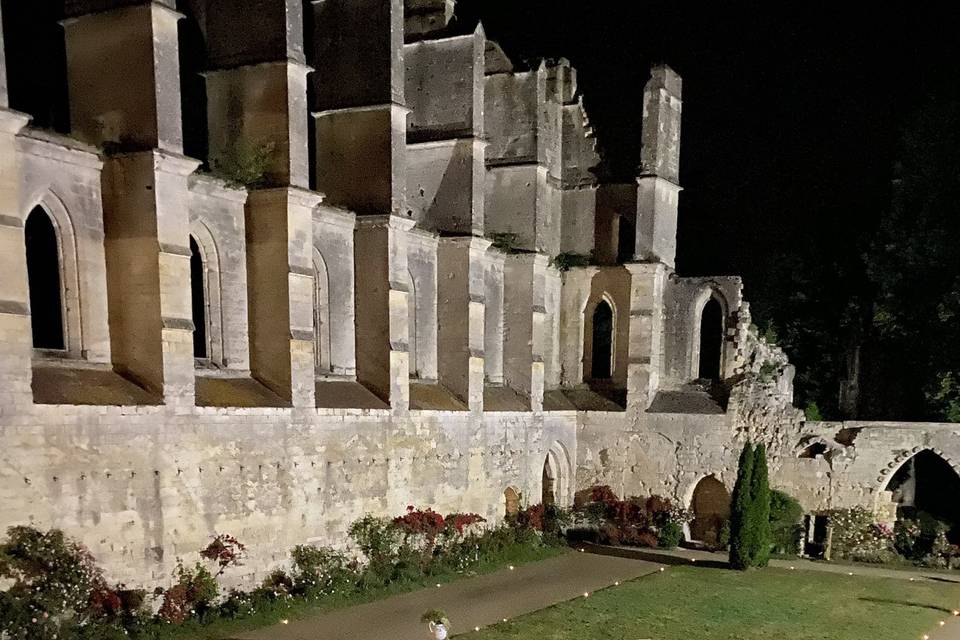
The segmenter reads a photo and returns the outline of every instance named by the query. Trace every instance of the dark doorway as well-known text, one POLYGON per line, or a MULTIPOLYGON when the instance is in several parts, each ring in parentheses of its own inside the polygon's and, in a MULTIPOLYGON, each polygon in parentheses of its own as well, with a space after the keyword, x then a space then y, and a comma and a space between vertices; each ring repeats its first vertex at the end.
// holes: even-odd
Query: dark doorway
POLYGON ((709 546, 716 546, 719 542, 724 525, 728 522, 730 515, 730 496, 724 484, 713 476, 707 476, 700 480, 696 486, 691 503, 691 507, 694 517, 690 524, 690 531, 691 539, 709 546))
POLYGON ((960 541, 960 503, 955 499, 960 493, 960 476, 944 459, 930 450, 923 450, 904 463, 892 477, 887 487, 893 494, 893 499, 897 504, 897 519, 909 519, 917 521, 926 536, 933 537, 940 528, 945 529, 949 541, 955 544, 960 541))
POLYGON ((612 375, 613 318, 613 312, 607 301, 601 300, 597 306, 593 315, 592 350, 591 379, 609 379, 612 375))
POLYGON ((48 214, 38 206, 28 216, 25 226, 25 240, 33 346, 39 349, 65 350, 65 343, 63 312, 63 294, 62 290, 59 245, 56 231, 48 214))
POLYGON ((711 297, 704 307, 701 315, 699 361, 699 378, 709 380, 719 380, 721 376, 721 359, 723 339, 723 312, 720 302, 715 298, 711 297))
POLYGON ((204 283, 205 275, 204 263, 195 239, 191 235, 190 242, 191 257, 190 262, 192 306, 192 318, 194 326, 193 341, 195 358, 209 358, 207 346, 206 325, 206 300, 204 283))

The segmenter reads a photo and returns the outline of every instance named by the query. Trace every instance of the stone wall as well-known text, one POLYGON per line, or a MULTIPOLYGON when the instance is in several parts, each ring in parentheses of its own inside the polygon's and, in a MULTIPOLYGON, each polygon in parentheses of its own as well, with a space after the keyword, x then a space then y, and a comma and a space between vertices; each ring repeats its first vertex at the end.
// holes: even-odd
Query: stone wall
POLYGON ((251 581, 285 560, 290 547, 311 541, 344 546, 349 523, 366 514, 391 516, 401 513, 408 504, 431 506, 439 511, 475 511, 495 523, 504 516, 503 491, 512 486, 531 502, 539 502, 541 474, 546 451, 558 442, 569 455, 570 466, 560 472, 570 474, 576 454, 576 414, 471 414, 464 412, 412 412, 406 416, 391 415, 389 411, 268 409, 197 409, 185 412, 162 408, 38 406, 28 413, 0 414, 0 523, 62 528, 85 542, 114 579, 131 584, 165 584, 178 557, 190 562, 214 533, 229 532, 249 546, 242 579, 251 581))

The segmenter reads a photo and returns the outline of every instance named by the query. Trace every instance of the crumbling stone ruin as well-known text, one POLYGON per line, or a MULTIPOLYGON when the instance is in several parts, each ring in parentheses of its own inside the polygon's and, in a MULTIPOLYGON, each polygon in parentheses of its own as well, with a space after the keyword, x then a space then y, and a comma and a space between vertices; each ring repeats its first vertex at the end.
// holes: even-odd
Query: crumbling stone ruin
POLYGON ((694 505, 699 486, 715 494, 732 489, 738 451, 747 437, 769 444, 774 484, 798 496, 809 511, 858 504, 881 510, 890 506, 889 478, 918 452, 929 449, 955 466, 960 457, 956 425, 809 424, 792 405, 792 369, 782 351, 757 337, 738 277, 684 278, 675 273, 682 79, 666 65, 653 67, 644 94, 639 172, 634 183, 605 183, 592 171, 600 161, 574 69, 565 59, 519 67, 479 28, 463 36, 450 28, 453 0, 152 0, 66 0, 66 16, 50 16, 35 3, 3 2, 6 41, 0 66, 0 523, 58 527, 83 540, 117 580, 136 585, 160 582, 215 532, 230 532, 248 544, 247 580, 283 562, 290 547, 305 542, 342 543, 348 523, 363 514, 396 515, 409 503, 478 513, 496 522, 510 503, 570 502, 576 489, 607 483, 621 495, 661 493, 694 505), (43 32, 62 72, 37 82, 19 32, 43 32))

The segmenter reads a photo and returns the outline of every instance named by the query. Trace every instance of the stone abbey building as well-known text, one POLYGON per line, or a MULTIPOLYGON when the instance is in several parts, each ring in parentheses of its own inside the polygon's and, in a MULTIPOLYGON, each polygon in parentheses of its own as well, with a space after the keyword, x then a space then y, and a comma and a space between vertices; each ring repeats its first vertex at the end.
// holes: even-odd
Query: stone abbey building
POLYGON ((58 527, 83 540, 115 579, 131 584, 164 583, 179 556, 189 561, 214 533, 230 532, 248 545, 247 579, 284 562, 291 547, 304 542, 343 544, 348 524, 363 514, 395 515, 409 504, 476 512, 495 522, 518 503, 571 502, 576 489, 607 483, 621 495, 667 494, 695 509, 692 538, 713 536, 708 523, 725 509, 740 447, 748 437, 770 446, 773 483, 798 496, 810 511, 859 504, 884 512, 921 494, 890 481, 927 456, 950 468, 960 463, 960 431, 955 425, 808 424, 792 405, 792 370, 781 350, 756 337, 737 277, 685 278, 675 272, 682 81, 668 66, 654 66, 637 112, 644 133, 636 181, 611 185, 595 177, 599 156, 573 68, 563 59, 520 68, 479 28, 463 36, 449 30, 453 0, 66 0, 59 12, 40 2, 4 1, 0 89, 0 526, 58 527), (43 69, 32 54, 45 50, 43 69))

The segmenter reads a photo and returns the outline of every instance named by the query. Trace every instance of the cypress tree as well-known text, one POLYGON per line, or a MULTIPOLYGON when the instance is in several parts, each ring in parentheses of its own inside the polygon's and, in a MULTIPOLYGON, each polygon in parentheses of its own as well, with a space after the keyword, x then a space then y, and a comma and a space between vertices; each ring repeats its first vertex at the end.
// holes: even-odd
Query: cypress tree
POLYGON ((751 543, 753 536, 751 532, 752 528, 751 508, 752 504, 751 495, 754 455, 752 444, 748 441, 742 450, 739 461, 737 477, 731 501, 730 536, 730 548, 729 561, 731 566, 736 569, 747 569, 750 565, 750 559, 751 543))
POLYGON ((751 482, 751 516, 754 522, 753 527, 753 548, 751 552, 751 566, 762 567, 767 566, 770 556, 772 541, 770 522, 770 503, 771 495, 768 478, 768 471, 765 445, 761 443, 757 445, 754 451, 754 458, 751 482))

